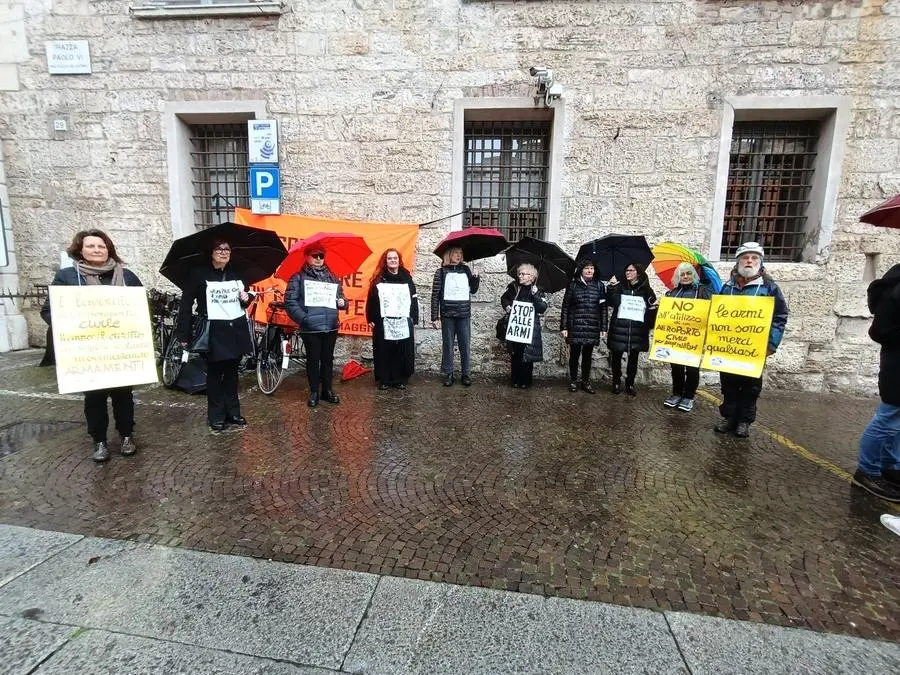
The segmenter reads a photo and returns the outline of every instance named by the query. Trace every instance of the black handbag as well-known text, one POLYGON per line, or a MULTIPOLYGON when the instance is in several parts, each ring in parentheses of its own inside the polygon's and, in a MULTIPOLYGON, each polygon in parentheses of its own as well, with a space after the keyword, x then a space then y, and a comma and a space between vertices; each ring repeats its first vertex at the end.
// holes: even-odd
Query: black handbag
POLYGON ((193 333, 194 337, 189 348, 189 352, 200 353, 209 352, 209 319, 204 315, 198 315, 195 320, 193 333))
POLYGON ((509 319, 509 314, 507 313, 497 321, 495 329, 495 334, 498 341, 505 342, 505 338, 507 331, 509 319))

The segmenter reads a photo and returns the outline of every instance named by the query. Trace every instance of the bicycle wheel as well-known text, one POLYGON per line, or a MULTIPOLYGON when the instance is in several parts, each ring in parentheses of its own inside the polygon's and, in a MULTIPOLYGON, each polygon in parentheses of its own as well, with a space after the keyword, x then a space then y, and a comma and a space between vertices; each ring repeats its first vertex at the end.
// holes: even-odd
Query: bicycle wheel
POLYGON ((286 371, 287 360, 284 350, 284 337, 281 328, 270 326, 263 336, 256 358, 256 365, 257 381, 261 391, 267 395, 271 395, 280 384, 286 371))
POLYGON ((169 339, 162 361, 162 380, 165 387, 172 388, 179 375, 182 365, 182 359, 183 349, 179 343, 172 334, 169 339))

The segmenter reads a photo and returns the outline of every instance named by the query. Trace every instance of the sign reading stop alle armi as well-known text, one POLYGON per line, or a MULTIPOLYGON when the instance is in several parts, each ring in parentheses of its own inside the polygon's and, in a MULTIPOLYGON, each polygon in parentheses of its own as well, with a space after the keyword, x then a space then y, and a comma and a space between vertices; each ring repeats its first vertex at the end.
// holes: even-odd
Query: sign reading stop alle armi
POLYGON ((47 41, 45 45, 48 69, 48 73, 52 75, 91 74, 92 70, 90 55, 89 44, 87 40, 74 40, 72 41, 47 41))
POLYGON ((158 382, 147 296, 143 287, 97 286, 50 286, 49 291, 58 388, 60 393, 71 393, 158 382))

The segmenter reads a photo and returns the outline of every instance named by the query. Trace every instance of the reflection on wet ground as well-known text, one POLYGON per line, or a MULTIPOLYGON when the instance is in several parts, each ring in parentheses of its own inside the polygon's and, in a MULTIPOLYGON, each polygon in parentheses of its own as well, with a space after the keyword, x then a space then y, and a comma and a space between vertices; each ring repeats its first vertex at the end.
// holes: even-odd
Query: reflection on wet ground
MULTIPOLYGON (((138 456, 93 465, 84 427, 67 425, 36 439, 0 462, 0 522, 431 580, 595 600, 656 609, 671 609, 900 640, 900 577, 897 557, 900 541, 877 522, 888 507, 766 434, 757 433, 748 441, 714 435, 715 408, 702 400, 690 415, 661 407, 667 391, 642 389, 637 398, 569 393, 562 382, 545 382, 528 391, 511 390, 498 381, 479 380, 470 388, 443 388, 434 376, 416 379, 407 391, 377 392, 367 378, 340 385, 341 405, 307 409, 302 378, 292 375, 272 398, 254 391, 252 379, 242 380, 244 412, 252 424, 247 430, 212 437, 205 429, 205 400, 150 387, 138 393, 138 456)), ((759 421, 841 469, 853 471, 857 439, 874 406, 874 401, 765 391, 759 421)), ((53 397, 53 372, 31 368, 32 356, 0 356, 7 378, 0 395, 0 425, 79 420, 79 397, 53 397)))

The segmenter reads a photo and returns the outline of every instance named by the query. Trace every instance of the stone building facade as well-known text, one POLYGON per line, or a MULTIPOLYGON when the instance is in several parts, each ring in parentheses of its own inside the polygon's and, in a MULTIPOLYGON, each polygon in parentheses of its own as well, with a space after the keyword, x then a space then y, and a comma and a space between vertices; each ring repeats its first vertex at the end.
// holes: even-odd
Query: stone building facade
MULTIPOLYGON (((195 127, 264 118, 279 120, 284 212, 392 222, 425 222, 460 212, 472 202, 464 189, 466 135, 473 121, 545 120, 549 137, 542 232, 573 254, 582 242, 610 232, 643 233, 651 243, 672 239, 696 247, 728 273, 734 211, 728 168, 736 138, 766 121, 776 136, 795 122, 814 122, 815 136, 803 197, 801 239, 767 267, 784 288, 792 312, 783 347, 771 361, 767 376, 775 386, 871 393, 877 366, 877 350, 867 337, 866 284, 900 259, 900 234, 859 224, 858 215, 900 190, 900 0, 536 0, 528 2, 473 0, 300 0, 249 2, 242 0, 9 0, 0 3, 0 147, 6 183, 0 191, 16 259, 0 275, 25 290, 48 282, 59 262, 59 254, 76 230, 95 225, 107 230, 145 285, 163 285, 157 269, 173 239, 195 230, 190 134, 195 127), (47 42, 85 40, 90 51, 91 74, 48 74, 47 42), (548 101, 531 69, 550 69, 562 96, 548 101)), ((475 307, 475 371, 500 372, 507 362, 491 334, 506 274, 491 261, 475 307)), ((429 252, 449 228, 463 225, 459 216, 422 227, 416 273, 424 301, 437 260, 429 252)), ((420 368, 434 370, 439 360, 439 334, 423 327, 418 334, 420 368)), ((5 349, 22 345, 21 308, 4 300, 5 349)), ((561 374, 558 343, 550 339, 542 374, 561 374)), ((25 309, 32 345, 43 340, 43 327, 33 311, 25 309)), ((644 367, 643 378, 667 378, 665 368, 644 367)), ((365 353, 365 344, 348 339, 346 350, 365 353)), ((559 296, 547 324, 557 328, 559 296)))

